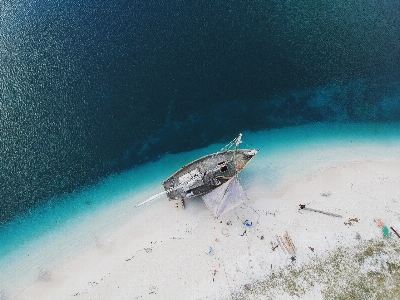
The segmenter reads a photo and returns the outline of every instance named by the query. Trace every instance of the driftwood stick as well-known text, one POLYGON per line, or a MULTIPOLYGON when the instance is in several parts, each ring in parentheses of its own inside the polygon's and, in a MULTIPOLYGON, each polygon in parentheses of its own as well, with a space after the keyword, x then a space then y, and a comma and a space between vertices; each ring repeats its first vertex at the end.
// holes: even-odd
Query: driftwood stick
POLYGON ((392 227, 389 228, 400 238, 400 236, 398 232, 392 227))
POLYGON ((305 205, 301 205, 300 203, 300 209, 302 209, 306 210, 320 213, 328 215, 335 217, 343 218, 341 217, 343 216, 336 214, 332 213, 323 211, 310 208, 306 208, 305 205))

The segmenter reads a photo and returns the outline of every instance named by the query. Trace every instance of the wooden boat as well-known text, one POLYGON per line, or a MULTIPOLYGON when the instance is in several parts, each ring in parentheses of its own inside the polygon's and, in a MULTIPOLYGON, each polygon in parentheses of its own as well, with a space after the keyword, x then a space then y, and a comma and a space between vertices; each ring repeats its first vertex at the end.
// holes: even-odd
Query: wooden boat
POLYGON ((227 182, 240 173, 257 153, 257 150, 229 150, 222 152, 214 153, 198 159, 183 167, 162 183, 169 199, 172 200, 177 200, 201 196, 210 192, 224 183, 227 182))
POLYGON ((258 152, 256 149, 238 149, 239 145, 242 141, 242 134, 238 134, 240 135, 232 141, 219 152, 202 157, 186 165, 180 169, 162 183, 165 191, 156 195, 141 203, 141 205, 166 193, 169 200, 184 201, 185 199, 202 196, 207 206, 213 213, 217 217, 223 213, 233 208, 245 200, 245 194, 238 180, 237 175, 242 171, 258 152))

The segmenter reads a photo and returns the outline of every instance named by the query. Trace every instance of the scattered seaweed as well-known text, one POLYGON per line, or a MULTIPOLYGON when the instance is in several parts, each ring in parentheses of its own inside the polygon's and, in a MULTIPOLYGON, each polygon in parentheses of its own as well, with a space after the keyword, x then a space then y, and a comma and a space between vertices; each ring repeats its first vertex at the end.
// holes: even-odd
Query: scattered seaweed
POLYGON ((301 298, 317 287, 324 299, 400 299, 400 264, 400 245, 388 240, 384 241, 380 239, 364 241, 354 247, 340 247, 335 250, 321 256, 313 258, 309 263, 299 266, 291 264, 262 281, 252 283, 251 288, 238 291, 235 295, 234 299, 276 299, 283 294, 301 298))

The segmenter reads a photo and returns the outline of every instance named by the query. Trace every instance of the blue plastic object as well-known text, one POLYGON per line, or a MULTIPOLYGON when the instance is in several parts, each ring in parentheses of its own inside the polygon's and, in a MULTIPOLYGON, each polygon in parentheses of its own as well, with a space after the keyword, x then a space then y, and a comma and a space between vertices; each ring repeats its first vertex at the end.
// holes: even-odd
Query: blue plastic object
POLYGON ((385 237, 389 239, 390 237, 389 230, 385 225, 382 229, 383 233, 384 233, 385 237))
POLYGON ((247 220, 245 222, 245 226, 251 227, 252 226, 252 222, 247 220))

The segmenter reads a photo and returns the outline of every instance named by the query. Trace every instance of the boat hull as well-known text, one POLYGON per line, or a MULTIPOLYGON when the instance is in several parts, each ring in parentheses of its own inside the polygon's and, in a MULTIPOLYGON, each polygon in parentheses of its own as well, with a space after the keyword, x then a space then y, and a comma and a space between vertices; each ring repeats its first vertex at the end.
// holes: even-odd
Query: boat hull
POLYGON ((204 195, 210 192, 235 176, 242 170, 244 169, 249 162, 258 152, 258 150, 230 150, 222 152, 214 153, 198 159, 183 167, 162 183, 170 201, 171 200, 180 200, 204 195))

